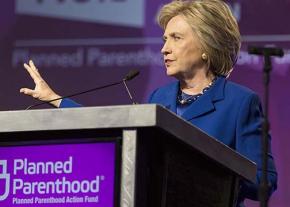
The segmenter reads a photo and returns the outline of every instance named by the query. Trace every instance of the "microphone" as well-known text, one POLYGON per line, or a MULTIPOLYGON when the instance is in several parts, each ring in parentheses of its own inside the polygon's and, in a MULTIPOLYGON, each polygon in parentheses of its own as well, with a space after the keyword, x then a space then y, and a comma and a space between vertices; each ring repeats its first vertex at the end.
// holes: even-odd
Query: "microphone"
POLYGON ((263 47, 249 46, 248 49, 248 53, 250 54, 257 55, 268 56, 272 56, 283 57, 284 56, 284 52, 283 49, 279 48, 271 47, 263 47))
POLYGON ((133 98, 126 83, 126 81, 129 81, 135 78, 140 72, 137 70, 130 70, 126 76, 120 81, 114 82, 115 83, 108 84, 101 86, 97 87, 87 90, 72 94, 58 98, 47 101, 42 101, 42 102, 37 104, 31 105, 24 110, 26 110, 30 109, 34 107, 50 103, 51 102, 67 98, 69 98, 83 94, 106 88, 113 86, 118 85, 122 83, 124 84, 127 92, 129 96, 129 97, 133 104, 137 104, 133 99, 133 98))
POLYGON ((137 74, 138 76, 140 72, 137 70, 130 70, 123 80, 127 81, 131 80, 137 76, 137 74))
POLYGON ((132 103, 132 104, 136 104, 138 103, 134 101, 129 89, 126 83, 126 81, 132 80, 134 78, 138 75, 139 75, 140 72, 137 70, 131 70, 125 77, 122 82, 123 82, 124 85, 128 95, 132 103))

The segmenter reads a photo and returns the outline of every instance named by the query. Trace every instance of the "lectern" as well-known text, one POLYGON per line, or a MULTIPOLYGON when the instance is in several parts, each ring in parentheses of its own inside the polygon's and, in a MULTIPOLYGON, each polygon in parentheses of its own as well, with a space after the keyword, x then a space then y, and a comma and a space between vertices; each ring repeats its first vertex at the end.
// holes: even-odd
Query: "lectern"
POLYGON ((255 181, 256 165, 238 153, 161 106, 153 104, 144 105, 89 107, 62 109, 53 109, 22 111, 4 111, 0 113, 0 206, 45 206, 145 207, 234 207, 236 202, 240 179, 255 181))

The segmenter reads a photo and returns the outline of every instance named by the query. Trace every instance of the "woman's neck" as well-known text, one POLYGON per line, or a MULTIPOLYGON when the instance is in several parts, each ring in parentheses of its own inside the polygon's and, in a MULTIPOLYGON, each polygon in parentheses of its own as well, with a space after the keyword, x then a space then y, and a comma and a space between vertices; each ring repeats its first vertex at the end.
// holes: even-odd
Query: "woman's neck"
POLYGON ((211 72, 207 72, 209 73, 205 73, 195 74, 192 78, 186 79, 184 79, 180 80, 180 89, 185 93, 191 95, 197 94, 202 92, 203 89, 211 84, 215 77, 215 75, 211 72))

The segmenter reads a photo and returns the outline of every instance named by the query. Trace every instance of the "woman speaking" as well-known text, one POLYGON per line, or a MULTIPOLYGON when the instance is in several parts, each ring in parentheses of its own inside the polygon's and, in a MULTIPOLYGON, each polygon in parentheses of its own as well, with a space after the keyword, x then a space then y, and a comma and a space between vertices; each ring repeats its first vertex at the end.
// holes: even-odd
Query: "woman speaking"
MULTIPOLYGON (((237 60, 241 42, 239 29, 236 21, 227 4, 220 0, 201 0, 185 1, 177 0, 162 6, 158 16, 158 23, 164 31, 163 39, 164 44, 161 50, 163 57, 167 75, 175 77, 176 81, 153 91, 149 99, 149 103, 156 103, 164 106, 207 133, 256 163, 258 168, 256 179, 256 183, 250 183, 244 180, 241 184, 237 206, 242 206, 245 198, 258 200, 258 191, 262 173, 261 142, 261 125, 263 117, 260 101, 258 97, 254 92, 247 88, 227 80, 237 60)), ((21 88, 20 92, 43 101, 47 101, 61 97, 50 88, 42 78, 32 61, 24 65, 35 83, 35 89, 21 88)), ((272 155, 268 153, 268 160, 269 197, 277 187, 277 175, 272 155)), ((74 107, 80 105, 69 99, 63 99, 50 103, 57 107, 74 107)))

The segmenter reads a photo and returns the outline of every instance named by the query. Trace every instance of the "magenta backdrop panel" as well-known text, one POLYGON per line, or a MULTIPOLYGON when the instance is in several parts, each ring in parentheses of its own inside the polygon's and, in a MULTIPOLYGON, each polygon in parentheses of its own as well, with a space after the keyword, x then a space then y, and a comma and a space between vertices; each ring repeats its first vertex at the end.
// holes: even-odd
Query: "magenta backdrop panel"
MULTIPOLYGON (((144 103, 153 89, 169 82, 174 79, 166 77, 160 52, 162 32, 155 21, 157 11, 162 4, 169 2, 168 0, 8 0, 2 0, 0 10, 0 49, 1 99, 0 110, 21 110, 34 103, 32 99, 19 94, 19 88, 35 86, 22 66, 29 58, 34 60, 44 78, 58 93, 65 95, 96 87, 122 79, 130 69, 139 69, 141 74, 135 79, 128 83, 136 100, 140 103, 144 103)), ((290 43, 290 27, 288 21, 290 17, 290 0, 258 0, 254 1, 246 0, 230 0, 229 3, 240 25, 243 41, 241 54, 230 79, 247 86, 256 91, 263 100, 263 58, 247 54, 247 45, 266 45, 283 47, 285 55, 282 59, 274 58, 270 87, 270 114, 272 141, 272 147, 279 175, 278 189, 271 198, 270 206, 281 207, 290 205, 290 163, 287 159, 290 155, 290 143, 288 132, 290 117, 290 99, 288 93, 290 86, 290 57, 289 53, 290 43)), ((123 86, 121 85, 100 91, 78 96, 75 100, 88 106, 127 104, 131 103, 123 86)), ((248 201, 248 206, 258 206, 257 202, 248 201)), ((45 108, 50 106, 41 106, 45 108)))

